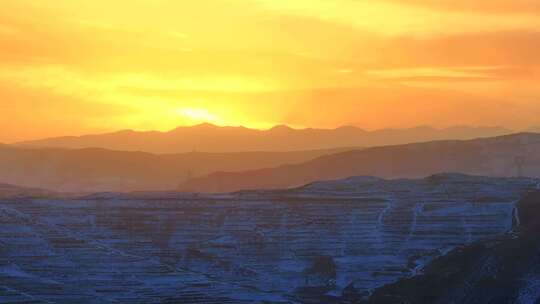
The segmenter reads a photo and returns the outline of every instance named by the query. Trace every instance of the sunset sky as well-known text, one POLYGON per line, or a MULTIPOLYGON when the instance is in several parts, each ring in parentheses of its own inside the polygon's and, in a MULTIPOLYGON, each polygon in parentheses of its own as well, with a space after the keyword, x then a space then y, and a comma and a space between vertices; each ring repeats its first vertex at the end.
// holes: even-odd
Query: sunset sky
POLYGON ((268 128, 276 124, 286 124, 296 127, 328 128, 349 125, 370 129, 424 125, 439 127, 458 125, 484 125, 523 129, 540 124, 540 0, 136 0, 0 0, 0 143, 54 136, 104 132, 122 129, 167 130, 178 126, 209 122, 220 125, 241 125, 257 128, 268 128))

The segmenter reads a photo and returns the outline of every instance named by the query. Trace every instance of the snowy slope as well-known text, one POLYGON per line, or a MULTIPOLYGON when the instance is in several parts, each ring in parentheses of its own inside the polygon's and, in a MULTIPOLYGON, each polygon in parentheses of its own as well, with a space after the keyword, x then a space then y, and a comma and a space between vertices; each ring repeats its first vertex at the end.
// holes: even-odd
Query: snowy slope
POLYGON ((256 191, 217 195, 164 193, 115 194, 105 193, 74 199, 0 199, 0 303, 18 300, 28 300, 34 303, 244 303, 308 303, 312 298, 327 304, 352 290, 359 294, 367 294, 378 287, 415 274, 427 263, 457 246, 502 235, 513 228, 516 201, 537 184, 535 179, 502 179, 445 174, 419 180, 386 180, 368 177, 360 177, 337 181, 314 183, 294 190, 256 191))
MULTIPOLYGON (((365 303, 382 304, 405 303, 425 304, 440 303, 460 303, 465 304, 488 303, 523 304, 540 303, 540 260, 538 254, 540 239, 538 232, 540 227, 540 190, 529 193, 516 204, 519 211, 519 225, 514 228, 513 232, 488 241, 481 241, 456 248, 446 255, 437 259, 430 263, 417 275, 409 278, 405 278, 377 289, 365 303)), ((347 300, 356 299, 361 297, 351 295, 347 300)))

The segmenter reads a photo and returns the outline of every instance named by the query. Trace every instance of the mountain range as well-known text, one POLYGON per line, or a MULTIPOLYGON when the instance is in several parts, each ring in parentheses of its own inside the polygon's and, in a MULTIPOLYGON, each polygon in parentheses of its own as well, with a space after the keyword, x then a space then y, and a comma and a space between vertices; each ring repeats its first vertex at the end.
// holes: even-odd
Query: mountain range
POLYGON ((372 131, 368 131, 355 127, 348 126, 335 129, 294 129, 287 126, 277 126, 268 130, 260 130, 241 127, 219 127, 208 123, 195 126, 177 128, 168 132, 159 132, 155 131, 143 132, 128 130, 105 134, 63 137, 21 142, 16 145, 28 147, 69 148, 100 148, 123 151, 142 151, 152 153, 182 153, 196 151, 217 153, 257 151, 291 151, 332 149, 338 147, 361 147, 391 145, 447 139, 469 139, 510 134, 512 130, 496 127, 455 127, 443 129, 437 129, 425 126, 407 129, 387 129, 372 131))
MULTIPOLYGON (((342 128, 334 130, 297 130, 280 126, 266 132, 241 128, 200 125, 195 127, 177 129, 175 133, 204 134, 208 145, 215 144, 210 150, 217 149, 228 140, 242 146, 234 149, 248 149, 247 145, 269 148, 269 152, 224 152, 220 153, 192 152, 164 154, 130 151, 115 151, 102 148, 78 148, 67 143, 61 148, 39 148, 40 144, 0 145, 0 183, 52 190, 62 192, 96 192, 163 191, 172 190, 200 192, 227 192, 254 189, 283 188, 299 186, 315 181, 344 178, 351 176, 366 175, 387 178, 418 178, 442 172, 455 172, 491 176, 540 176, 540 134, 525 133, 467 140, 443 140, 365 148, 354 147, 295 151, 277 151, 289 136, 298 136, 299 140, 291 140, 291 148, 310 145, 305 139, 315 140, 316 136, 303 135, 342 132, 358 132, 357 128, 342 128), (224 132, 234 134, 255 132, 269 142, 249 140, 240 143, 241 136, 217 137, 217 142, 211 143, 208 138, 224 132), (276 143, 273 149, 265 146, 268 142, 276 143)), ((418 134, 418 130, 424 130, 426 135, 431 128, 418 128, 409 130, 379 131, 368 133, 387 132, 386 140, 405 138, 396 134, 418 134)), ((127 132, 127 136, 134 139, 140 136, 165 140, 170 133, 151 133, 127 132)), ((153 140, 141 140, 139 148, 150 147, 153 140)), ((95 138, 112 138, 123 133, 114 133, 95 138)), ((80 145, 89 137, 77 138, 80 145)), ((87 145, 98 145, 97 140, 87 145)), ((456 136, 458 128, 451 132, 456 136)), ((171 150, 176 150, 171 143, 171 150)), ((449 128, 444 133, 449 134, 449 128)))
POLYGON ((337 179, 353 176, 375 176, 385 178, 416 178, 442 172, 457 172, 475 175, 494 176, 523 176, 540 177, 540 133, 520 133, 511 135, 462 141, 461 140, 441 141, 369 148, 327 155, 304 163, 240 172, 217 172, 204 177, 192 179, 180 185, 179 191, 210 192, 229 192, 241 190, 295 187, 315 181, 337 179))

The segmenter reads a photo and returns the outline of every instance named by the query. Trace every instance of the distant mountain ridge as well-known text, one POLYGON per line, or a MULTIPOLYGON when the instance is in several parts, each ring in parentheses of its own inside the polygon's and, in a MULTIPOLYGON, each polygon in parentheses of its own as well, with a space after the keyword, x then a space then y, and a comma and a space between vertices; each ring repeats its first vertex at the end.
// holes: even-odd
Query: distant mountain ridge
POLYGON ((195 151, 209 152, 216 153, 258 151, 293 151, 327 149, 342 147, 361 147, 391 145, 446 139, 470 139, 503 135, 513 133, 508 129, 496 127, 455 127, 444 129, 437 129, 429 127, 419 127, 407 129, 386 129, 374 131, 368 131, 355 127, 342 127, 335 129, 294 129, 283 125, 267 130, 260 130, 241 127, 220 127, 209 124, 202 124, 191 127, 180 127, 168 132, 161 132, 153 131, 141 132, 129 130, 97 135, 87 135, 76 137, 62 137, 22 142, 16 145, 28 147, 69 148, 101 148, 125 151, 142 151, 152 153, 181 153, 195 151))
POLYGON ((231 192, 241 190, 282 188, 300 186, 314 181, 338 179, 354 176, 375 176, 385 178, 419 178, 442 172, 456 172, 474 175, 504 177, 520 175, 540 178, 540 133, 520 133, 506 136, 460 141, 435 141, 431 142, 370 148, 359 151, 350 151, 324 156, 304 163, 242 172, 218 172, 205 177, 193 179, 180 185, 179 190, 190 192, 231 192))

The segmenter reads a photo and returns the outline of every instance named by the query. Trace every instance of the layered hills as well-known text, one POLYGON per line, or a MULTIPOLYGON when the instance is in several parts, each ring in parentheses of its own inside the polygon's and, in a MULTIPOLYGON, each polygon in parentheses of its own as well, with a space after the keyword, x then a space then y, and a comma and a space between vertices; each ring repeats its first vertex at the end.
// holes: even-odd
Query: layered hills
POLYGON ((223 170, 232 171, 247 170, 306 161, 324 155, 347 150, 347 148, 339 149, 285 152, 207 153, 198 152, 158 155, 142 152, 113 151, 99 148, 73 149, 49 148, 25 148, 10 146, 0 146, 0 183, 5 183, 29 187, 42 188, 65 192, 82 192, 164 190, 171 190, 187 179, 223 170))
POLYGON ((201 192, 228 192, 249 189, 262 189, 295 187, 315 181, 345 178, 351 176, 367 175, 388 178, 418 178, 441 172, 457 172, 476 175, 495 176, 525 176, 536 177, 540 176, 540 133, 520 133, 496 137, 467 140, 453 140, 378 147, 349 151, 323 156, 307 162, 270 168, 240 172, 217 172, 204 177, 192 179, 180 185, 179 190, 201 192))

